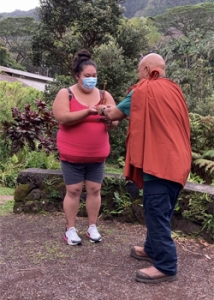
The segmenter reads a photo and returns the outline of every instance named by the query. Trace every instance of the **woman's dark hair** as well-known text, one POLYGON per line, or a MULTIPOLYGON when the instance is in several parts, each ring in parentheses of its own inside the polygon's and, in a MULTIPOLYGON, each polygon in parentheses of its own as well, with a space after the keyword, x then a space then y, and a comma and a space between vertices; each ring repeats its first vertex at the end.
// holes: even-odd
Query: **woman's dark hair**
POLYGON ((88 66, 91 65, 95 67, 97 70, 97 65, 95 63, 91 58, 91 54, 85 49, 83 49, 81 50, 75 54, 73 61, 73 71, 74 75, 76 75, 80 74, 83 70, 84 66, 88 66))

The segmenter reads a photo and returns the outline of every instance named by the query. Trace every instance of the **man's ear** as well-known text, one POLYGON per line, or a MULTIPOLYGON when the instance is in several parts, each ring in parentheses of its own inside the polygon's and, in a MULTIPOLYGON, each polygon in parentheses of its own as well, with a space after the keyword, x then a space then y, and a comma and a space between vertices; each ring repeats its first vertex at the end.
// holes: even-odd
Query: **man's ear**
POLYGON ((147 64, 145 67, 145 72, 146 76, 149 76, 150 72, 150 68, 147 64))

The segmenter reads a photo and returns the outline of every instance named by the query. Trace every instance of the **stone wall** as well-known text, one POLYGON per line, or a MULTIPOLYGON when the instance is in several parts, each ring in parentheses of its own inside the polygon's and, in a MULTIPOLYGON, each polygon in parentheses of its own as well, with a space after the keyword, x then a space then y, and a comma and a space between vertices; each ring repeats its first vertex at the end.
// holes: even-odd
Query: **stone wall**
POLYGON ((15 189, 14 200, 14 212, 17 213, 25 212, 56 211, 62 211, 62 202, 64 198, 65 194, 65 186, 63 180, 62 174, 60 170, 50 170, 42 169, 30 168, 20 172, 17 179, 17 188, 15 189))
MULTIPOLYGON (((63 201, 65 194, 65 186, 63 180, 62 174, 60 170, 49 170, 32 168, 21 171, 18 176, 17 181, 18 185, 15 191, 14 200, 14 213, 37 213, 43 211, 53 212, 56 211, 63 211, 63 201)), ((102 199, 102 204, 100 212, 103 218, 108 219, 113 218, 115 215, 119 221, 126 222, 139 222, 140 224, 144 224, 142 201, 139 190, 135 184, 131 182, 125 182, 123 176, 106 173, 101 193, 102 199), (117 190, 118 196, 118 201, 120 201, 120 207, 123 210, 118 210, 118 206, 116 202, 114 194, 117 190), (131 200, 127 195, 131 195, 131 200)), ((201 225, 183 218, 182 215, 183 211, 188 209, 191 193, 206 193, 212 196, 213 201, 209 202, 207 208, 207 213, 214 216, 214 186, 205 185, 188 182, 180 194, 181 201, 179 202, 180 206, 179 211, 175 211, 172 221, 172 226, 173 230, 180 230, 186 233, 192 233, 197 232, 201 229, 201 225)), ((79 213, 79 216, 86 216, 85 205, 85 192, 83 188, 79 213)), ((214 240, 214 232, 206 236, 208 240, 214 240)))

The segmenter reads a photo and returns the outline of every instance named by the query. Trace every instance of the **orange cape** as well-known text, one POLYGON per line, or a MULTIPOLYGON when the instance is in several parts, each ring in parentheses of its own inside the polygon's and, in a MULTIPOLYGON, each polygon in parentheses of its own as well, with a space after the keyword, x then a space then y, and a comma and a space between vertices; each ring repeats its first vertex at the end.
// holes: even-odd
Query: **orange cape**
POLYGON ((141 80, 135 88, 132 97, 130 115, 130 121, 126 144, 127 149, 124 175, 127 179, 131 180, 137 184, 139 188, 143 188, 143 181, 142 170, 147 173, 160 178, 173 181, 179 183, 184 187, 190 171, 191 161, 190 125, 187 106, 183 95, 178 85, 169 79, 163 78, 158 78, 159 74, 158 70, 154 70, 150 78, 141 80))

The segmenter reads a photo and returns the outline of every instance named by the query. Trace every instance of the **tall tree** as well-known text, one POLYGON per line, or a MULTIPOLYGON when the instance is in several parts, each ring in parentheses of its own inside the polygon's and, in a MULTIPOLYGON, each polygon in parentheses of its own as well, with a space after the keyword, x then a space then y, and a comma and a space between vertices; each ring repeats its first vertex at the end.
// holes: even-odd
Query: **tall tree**
POLYGON ((147 34, 149 33, 149 29, 147 27, 145 20, 141 18, 134 18, 130 20, 124 19, 121 25, 119 26, 118 31, 116 34, 116 40, 118 44, 123 50, 123 52, 124 56, 130 59, 134 60, 134 59, 138 61, 139 56, 145 48, 146 49, 147 49, 148 41, 147 34))
POLYGON ((6 47, 16 61, 18 63, 25 67, 28 67, 31 53, 31 36, 35 29, 37 24, 34 18, 25 17, 27 18, 8 18, 0 20, 0 37, 4 46, 6 47))
POLYGON ((206 39, 197 39, 198 33, 193 31, 189 36, 189 38, 183 36, 175 40, 170 40, 169 42, 165 42, 165 47, 159 48, 159 53, 166 59, 167 65, 167 76, 177 82, 181 86, 184 93, 185 94, 190 112, 194 112, 202 115, 213 114, 212 106, 214 102, 213 96, 213 82, 214 78, 213 73, 213 55, 211 48, 214 43, 214 35, 206 39))
POLYGON ((201 39, 202 38, 213 32, 214 28, 214 3, 204 3, 206 4, 196 5, 190 6, 190 5, 168 9, 163 15, 159 15, 153 18, 155 23, 160 30, 165 36, 170 35, 168 36, 174 37, 181 34, 187 37, 194 31, 199 33, 201 39))
POLYGON ((33 43, 32 43, 34 63, 40 65, 43 60, 46 64, 48 66, 55 64, 57 73, 65 74, 71 64, 74 53, 82 47, 86 48, 90 50, 94 47, 98 46, 107 41, 116 34, 117 28, 121 21, 123 9, 119 4, 122 1, 114 0, 40 0, 41 5, 38 12, 41 22, 33 38, 33 43))
POLYGON ((134 22, 126 19, 122 16, 122 7, 119 5, 120 1, 116 0, 82 0, 78 1, 70 0, 41 0, 41 7, 39 11, 41 22, 33 38, 33 51, 34 63, 41 66, 43 63, 50 68, 51 76, 56 76, 60 81, 52 84, 45 95, 47 102, 53 101, 53 94, 57 88, 66 84, 67 86, 68 78, 63 76, 71 76, 72 72, 71 66, 74 54, 82 48, 86 48, 93 54, 93 58, 98 63, 98 87, 102 89, 105 79, 108 83, 107 88, 115 97, 118 102, 129 86, 136 81, 135 77, 137 64, 140 53, 145 52, 148 47, 148 41, 146 37, 148 32, 147 27, 143 20, 139 20, 134 22))
POLYGON ((20 65, 12 58, 10 53, 7 49, 3 44, 3 43, 0 38, 0 65, 3 66, 11 68, 15 68, 17 69, 24 70, 24 68, 20 65))
POLYGON ((166 10, 177 6, 182 6, 199 4, 207 2, 214 2, 213 0, 126 0, 125 4, 124 5, 126 9, 125 14, 128 18, 137 17, 142 17, 155 16, 159 14, 163 14, 166 10))

